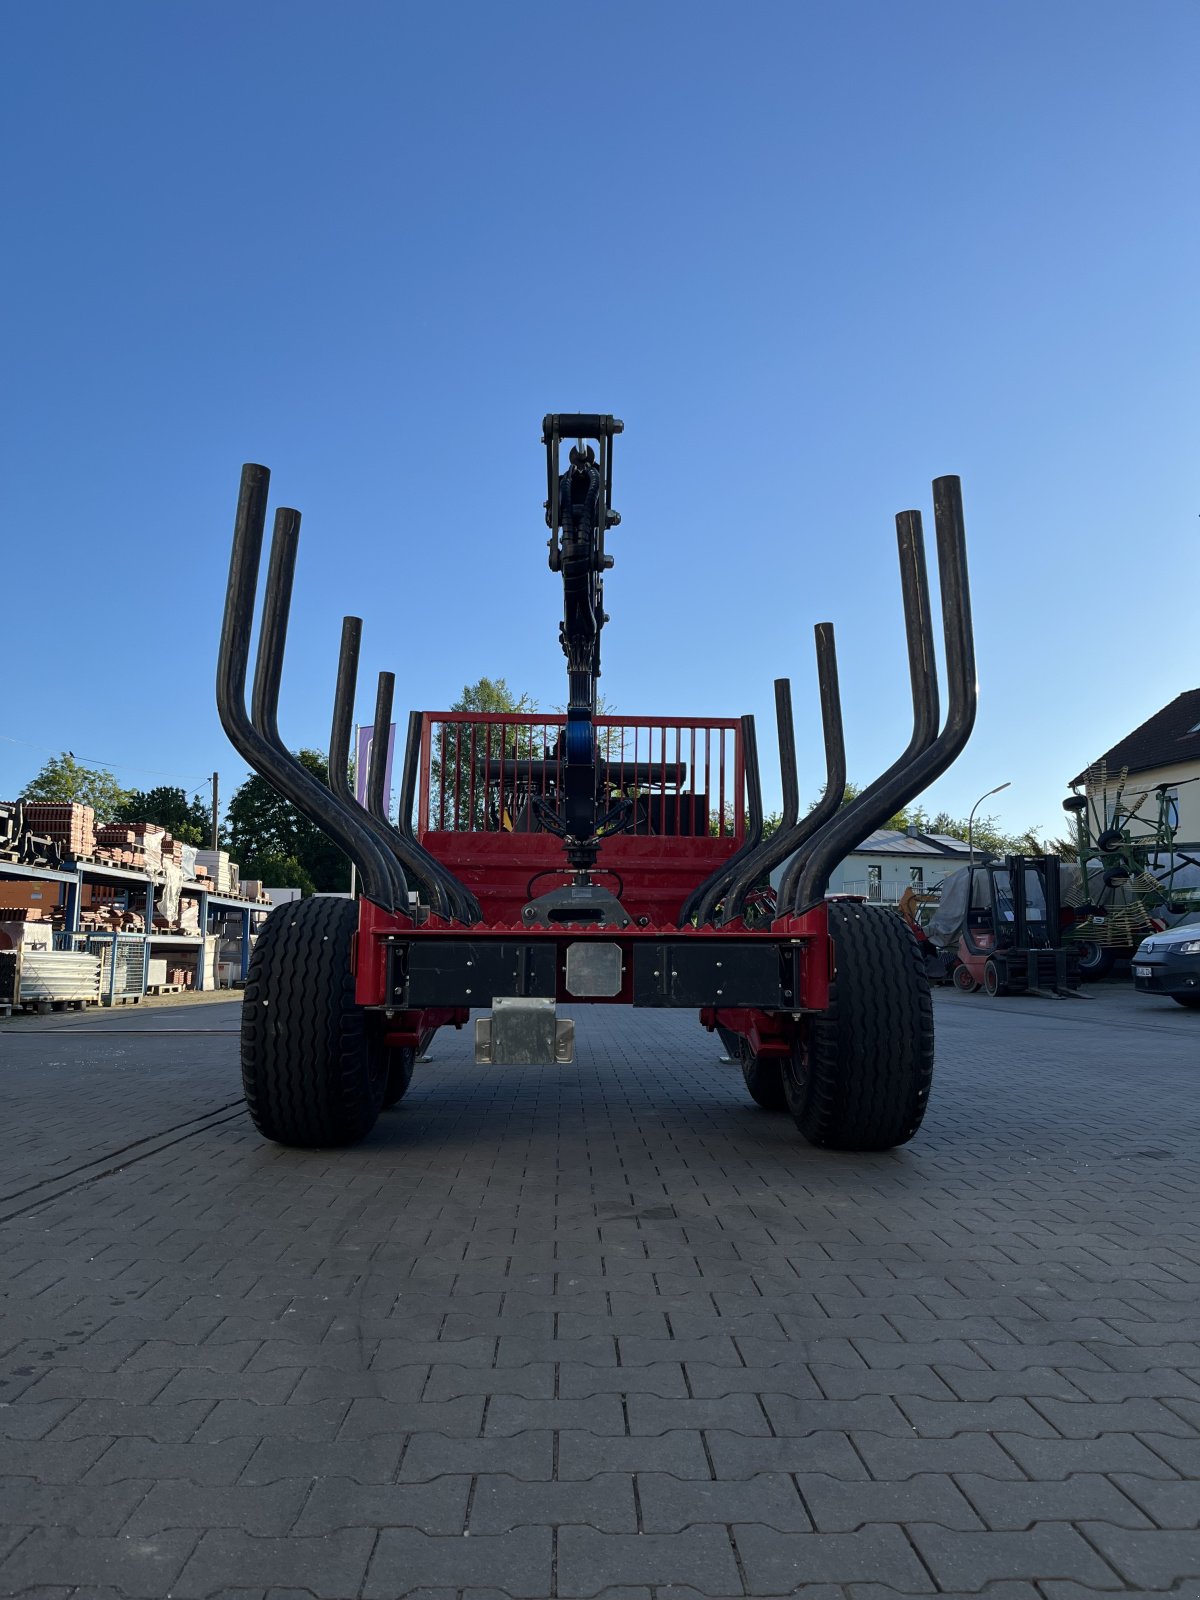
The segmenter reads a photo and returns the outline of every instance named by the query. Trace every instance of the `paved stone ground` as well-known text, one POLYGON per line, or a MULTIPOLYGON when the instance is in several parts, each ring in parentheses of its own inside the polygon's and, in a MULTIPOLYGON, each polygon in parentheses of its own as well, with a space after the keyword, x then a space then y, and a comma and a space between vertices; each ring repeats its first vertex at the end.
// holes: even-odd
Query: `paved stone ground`
POLYGON ((790 1595, 867 1600, 935 1592, 1009 1600, 1067 1600, 1108 1591, 1200 1595, 1200 1086, 1200 1017, 1116 988, 1084 1004, 938 995, 938 1075, 926 1128, 906 1150, 869 1159, 821 1154, 746 1100, 739 1077, 691 1017, 594 1009, 581 1014, 578 1068, 542 1072, 475 1068, 465 1036, 441 1036, 407 1099, 360 1149, 328 1155, 284 1151, 260 1141, 239 1111, 233 1004, 0 1024, 0 1076, 5 1132, 0 1201, 5 1310, 0 1330, 0 1593, 63 1596, 589 1597, 628 1600, 790 1595))

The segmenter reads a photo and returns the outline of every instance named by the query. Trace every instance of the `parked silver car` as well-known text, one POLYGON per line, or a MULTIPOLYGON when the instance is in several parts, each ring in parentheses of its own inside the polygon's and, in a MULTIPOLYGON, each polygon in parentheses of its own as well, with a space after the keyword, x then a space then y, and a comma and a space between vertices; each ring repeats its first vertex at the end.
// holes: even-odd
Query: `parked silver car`
POLYGON ((1200 923, 1189 922, 1146 936, 1134 953, 1132 960, 1135 987, 1143 992, 1168 996, 1185 1007, 1200 1009, 1200 923))

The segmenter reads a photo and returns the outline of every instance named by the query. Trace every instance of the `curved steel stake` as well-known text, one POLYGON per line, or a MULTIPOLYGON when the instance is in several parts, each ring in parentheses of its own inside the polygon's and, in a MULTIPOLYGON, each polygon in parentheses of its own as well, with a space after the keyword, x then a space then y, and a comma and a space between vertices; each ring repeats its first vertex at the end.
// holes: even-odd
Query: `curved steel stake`
POLYGON ((398 909, 386 859, 353 815, 286 749, 278 735, 276 708, 300 515, 292 509, 281 509, 276 516, 255 679, 253 715, 247 716, 245 694, 255 597, 262 547, 270 473, 264 466, 247 463, 242 472, 218 658, 216 696, 220 721, 235 749, 277 792, 326 834, 354 861, 368 896, 390 912, 398 909))

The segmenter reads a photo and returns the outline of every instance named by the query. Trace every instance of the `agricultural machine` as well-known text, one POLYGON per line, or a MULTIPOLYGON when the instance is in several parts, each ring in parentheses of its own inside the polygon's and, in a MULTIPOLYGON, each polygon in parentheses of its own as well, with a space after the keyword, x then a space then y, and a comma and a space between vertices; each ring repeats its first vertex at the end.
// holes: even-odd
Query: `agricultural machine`
POLYGON ((911 1139, 924 1115, 934 1062, 931 998, 915 942, 900 918, 881 906, 824 898, 831 870, 853 847, 942 773, 965 747, 975 716, 975 670, 959 480, 943 476, 933 486, 949 706, 942 724, 920 514, 906 510, 896 520, 914 716, 912 739, 894 763, 848 805, 834 633, 826 622, 814 629, 827 780, 818 806, 801 816, 789 681, 775 682, 783 809, 781 825, 766 838, 754 718, 607 717, 596 714, 608 535, 620 520, 612 508, 613 448, 623 424, 607 414, 546 416, 548 564, 562 578, 569 699, 564 714, 412 713, 395 825, 388 821, 384 769, 395 679, 380 673, 365 805, 357 804, 347 776, 362 623, 343 620, 325 788, 289 752, 278 730, 277 707, 300 519, 290 508, 276 511, 249 711, 245 692, 270 474, 260 465, 243 468, 218 666, 217 703, 228 737, 247 763, 335 842, 358 867, 361 899, 317 895, 276 909, 255 943, 244 995, 240 1045, 246 1101, 259 1132, 286 1145, 331 1146, 358 1141, 407 1089, 417 1054, 437 1029, 475 1021, 475 1060, 495 1066, 568 1064, 573 1057, 573 1020, 558 1015, 559 1005, 608 1004, 691 1009, 738 1054, 750 1096, 764 1108, 790 1112, 807 1140, 834 1149, 884 1150, 911 1139), (771 917, 748 912, 770 871, 787 862, 771 917))
POLYGON ((1177 840, 1179 787, 1190 780, 1138 790, 1124 768, 1110 781, 1106 763, 1101 760, 1084 773, 1085 793, 1074 792, 1063 801, 1063 808, 1074 821, 1077 866, 1066 875, 1064 897, 1075 913, 1075 942, 1082 976, 1091 980, 1105 977, 1117 960, 1129 957, 1143 938, 1170 925, 1179 916, 1200 908, 1200 860, 1193 846, 1181 846, 1177 840))

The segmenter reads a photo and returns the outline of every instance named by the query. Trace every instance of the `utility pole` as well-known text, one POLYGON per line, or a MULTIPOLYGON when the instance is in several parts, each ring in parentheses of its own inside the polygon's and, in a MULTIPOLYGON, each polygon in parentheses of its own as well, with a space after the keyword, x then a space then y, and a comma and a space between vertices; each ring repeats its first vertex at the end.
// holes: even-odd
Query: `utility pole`
POLYGON ((215 853, 218 848, 218 814, 219 792, 219 775, 215 770, 212 776, 212 800, 211 821, 212 825, 211 840, 211 848, 215 853))

